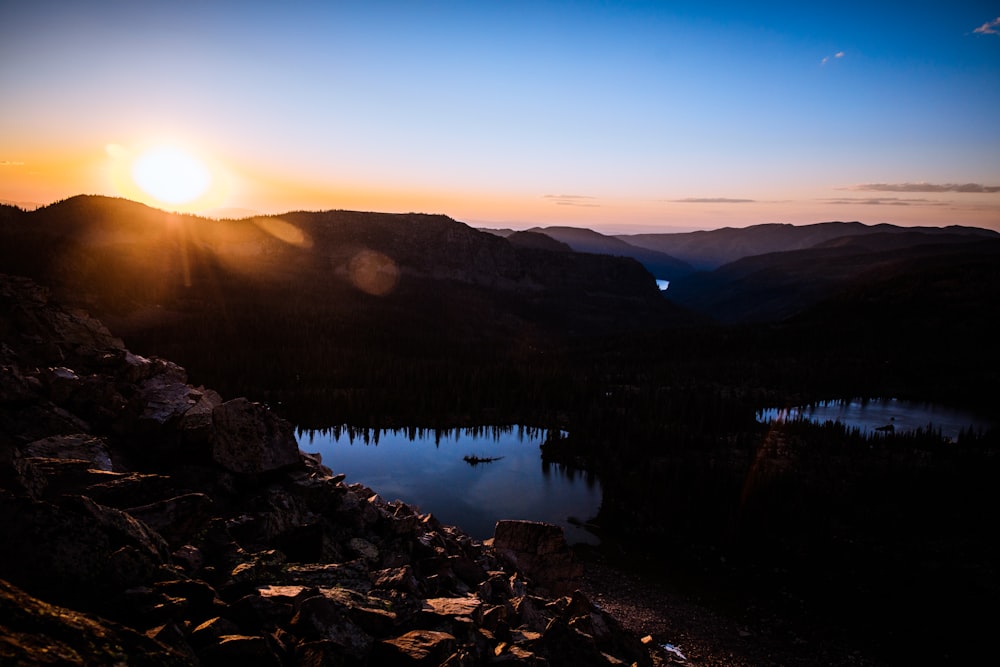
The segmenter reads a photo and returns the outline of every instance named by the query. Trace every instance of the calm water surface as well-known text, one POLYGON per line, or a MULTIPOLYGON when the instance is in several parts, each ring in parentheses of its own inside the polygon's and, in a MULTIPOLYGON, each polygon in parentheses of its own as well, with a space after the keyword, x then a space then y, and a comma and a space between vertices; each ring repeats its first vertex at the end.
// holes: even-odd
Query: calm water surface
POLYGON ((302 451, 322 453, 323 462, 335 472, 345 474, 347 483, 361 482, 388 500, 401 500, 433 514, 443 523, 457 526, 478 540, 492 537, 496 522, 502 518, 544 521, 562 526, 570 543, 598 543, 596 537, 578 525, 596 516, 601 500, 601 487, 595 477, 554 464, 542 464, 539 447, 547 432, 536 429, 504 428, 462 429, 440 431, 408 429, 394 430, 370 430, 343 427, 319 431, 301 431, 297 437, 302 451), (496 457, 494 461, 472 465, 463 458, 467 456, 485 458, 496 457))
POLYGON ((811 405, 788 408, 772 408, 758 412, 758 421, 765 422, 802 419, 818 423, 829 421, 838 422, 850 428, 858 427, 864 434, 873 434, 878 429, 892 424, 895 433, 914 431, 919 428, 927 430, 929 426, 946 438, 956 440, 961 430, 985 431, 994 425, 991 421, 973 413, 934 404, 887 399, 853 399, 824 401, 811 405))

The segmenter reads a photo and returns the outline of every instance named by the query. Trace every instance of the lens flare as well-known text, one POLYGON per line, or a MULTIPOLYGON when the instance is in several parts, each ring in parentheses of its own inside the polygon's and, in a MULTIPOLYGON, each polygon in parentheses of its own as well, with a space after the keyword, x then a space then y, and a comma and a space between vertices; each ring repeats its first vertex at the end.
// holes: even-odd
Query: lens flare
POLYGON ((348 272, 351 283, 357 288, 369 294, 376 296, 385 296, 395 288, 399 278, 399 269, 396 263, 389 257, 382 253, 366 249, 357 253, 350 262, 348 272))

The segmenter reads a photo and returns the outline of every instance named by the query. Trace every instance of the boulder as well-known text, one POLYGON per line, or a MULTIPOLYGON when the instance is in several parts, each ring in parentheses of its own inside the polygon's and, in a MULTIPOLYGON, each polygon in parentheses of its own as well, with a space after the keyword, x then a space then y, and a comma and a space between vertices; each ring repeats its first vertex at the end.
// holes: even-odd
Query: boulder
POLYGON ((291 619, 290 628, 294 634, 308 640, 323 640, 330 641, 339 646, 344 654, 362 663, 367 660, 373 645, 373 639, 349 617, 348 610, 336 601, 322 595, 316 595, 300 602, 295 616, 291 619))
POLYGON ((57 435, 33 441, 22 447, 21 452, 24 457, 87 461, 89 469, 112 471, 112 463, 109 449, 103 440, 88 434, 73 434, 69 435, 57 435))
POLYGON ((32 458, 15 458, 11 467, 13 479, 10 487, 19 489, 35 499, 53 498, 66 494, 78 494, 88 487, 116 478, 119 474, 94 469, 92 463, 84 460, 55 458, 32 458))
POLYGON ((33 594, 42 595, 60 604, 79 604, 83 608, 101 608, 126 589, 150 579, 169 558, 166 543, 143 524, 124 512, 99 505, 83 496, 66 496, 56 504, 0 495, 0 533, 5 537, 0 543, 0 562, 4 563, 4 575, 33 594))
POLYGON ((174 373, 166 372, 148 379, 137 385, 139 394, 136 399, 143 406, 139 418, 139 423, 150 427, 160 427, 177 421, 197 404, 199 397, 194 389, 185 383, 183 373, 174 373))
POLYGON ((198 651, 198 656, 203 667, 229 667, 234 664, 243 667, 281 667, 281 661, 275 654, 266 640, 260 636, 224 635, 217 642, 198 651))
POLYGON ((212 516, 211 511, 213 503, 210 497, 201 493, 190 493, 160 501, 127 509, 128 513, 159 533, 172 548, 177 548, 187 543, 206 527, 212 516))
POLYGON ((496 524, 493 541, 494 550, 500 559, 530 579, 537 585, 546 589, 555 595, 563 595, 571 593, 576 589, 583 574, 583 565, 575 561, 561 527, 541 522, 502 520, 496 524))
POLYGON ((373 655, 374 663, 386 667, 421 667, 442 664, 455 650, 456 641, 455 637, 447 633, 429 630, 413 630, 395 638, 379 641, 373 655))
POLYGON ((300 464, 301 460, 291 424, 275 415, 262 405, 243 398, 237 398, 217 406, 212 412, 213 428, 211 451, 213 460, 229 471, 242 474, 260 474, 300 464))

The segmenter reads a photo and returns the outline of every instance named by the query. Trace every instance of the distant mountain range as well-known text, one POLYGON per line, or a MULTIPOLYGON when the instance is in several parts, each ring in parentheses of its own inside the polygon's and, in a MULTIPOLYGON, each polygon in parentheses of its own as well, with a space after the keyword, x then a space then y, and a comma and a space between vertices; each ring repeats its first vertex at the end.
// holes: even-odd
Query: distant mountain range
POLYGON ((918 275, 928 261, 956 264, 998 252, 1000 233, 972 227, 905 227, 831 221, 801 226, 771 224, 697 232, 609 236, 587 229, 559 226, 525 230, 478 230, 442 215, 339 211, 299 212, 226 221, 168 213, 122 199, 81 195, 34 211, 0 206, 0 271, 25 274, 120 313, 155 306, 163 308, 206 298, 206 290, 220 285, 287 289, 301 299, 321 293, 342 303, 357 299, 371 318, 412 317, 419 304, 450 332, 480 329, 481 335, 504 335, 504 326, 586 334, 694 324, 703 316, 725 323, 776 321, 792 317, 844 292, 889 276, 918 275), (661 296, 652 278, 669 280, 670 288, 661 296))
MULTIPOLYGON (((729 228, 681 233, 657 233, 608 236, 588 229, 560 226, 533 228, 527 231, 546 235, 569 246, 574 251, 616 255, 633 258, 639 261, 658 278, 673 281, 695 272, 708 271, 746 257, 778 252, 798 250, 833 244, 844 244, 849 239, 871 236, 878 237, 868 244, 869 248, 902 247, 930 242, 941 243, 965 241, 971 238, 1000 238, 1000 234, 986 229, 961 226, 935 227, 902 227, 888 224, 868 225, 858 222, 824 222, 809 225, 763 224, 740 228, 729 228), (891 240, 890 235, 900 237, 891 240)), ((485 230, 508 238, 514 230, 485 230)))
POLYGON ((801 226, 770 224, 698 232, 607 236, 590 230, 567 227, 548 227, 529 230, 533 235, 545 235, 575 251, 608 254, 636 259, 658 278, 671 282, 666 295, 671 301, 724 322, 779 320, 799 313, 870 276, 885 275, 887 271, 919 271, 917 260, 941 256, 960 262, 971 252, 990 252, 1000 241, 1000 234, 986 229, 959 226, 937 227, 901 227, 887 224, 867 225, 857 222, 828 222, 801 226))
POLYGON ((881 369, 871 385, 935 388, 970 403, 998 382, 995 344, 1000 332, 992 314, 1000 300, 1000 234, 964 227, 910 228, 854 223, 770 225, 684 234, 642 235, 642 242, 671 241, 678 256, 634 245, 637 240, 564 227, 487 233, 442 215, 331 211, 221 220, 169 213, 122 199, 81 195, 32 211, 0 205, 0 273, 24 275, 53 290, 60 300, 85 307, 139 353, 162 355, 197 371, 204 382, 253 396, 285 395, 317 406, 336 399, 341 411, 363 421, 370 410, 419 418, 446 413, 458 423, 474 409, 484 414, 517 414, 554 396, 574 396, 582 380, 568 380, 564 369, 593 350, 604 349, 594 370, 579 369, 586 381, 615 376, 626 349, 640 368, 654 355, 675 364, 674 352, 691 357, 689 373, 712 367, 709 358, 753 376, 755 362, 769 367, 767 375, 812 362, 826 369, 801 382, 856 392, 859 369, 881 369), (659 291, 653 277, 669 279, 669 290, 659 291))

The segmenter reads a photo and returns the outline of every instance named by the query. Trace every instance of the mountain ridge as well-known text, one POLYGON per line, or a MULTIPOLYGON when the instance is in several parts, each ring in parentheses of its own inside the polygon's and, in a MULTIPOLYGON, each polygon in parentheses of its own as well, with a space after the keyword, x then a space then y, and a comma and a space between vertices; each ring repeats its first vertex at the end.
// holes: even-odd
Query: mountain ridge
POLYGON ((803 225, 793 225, 786 223, 769 223, 739 228, 730 227, 713 230, 677 233, 621 235, 615 237, 630 243, 669 254, 689 263, 699 270, 710 270, 744 257, 787 250, 800 250, 841 237, 887 233, 960 234, 982 237, 1000 238, 1000 233, 982 228, 954 225, 943 227, 926 226, 906 227, 883 223, 871 225, 855 221, 851 222, 830 221, 803 225))

